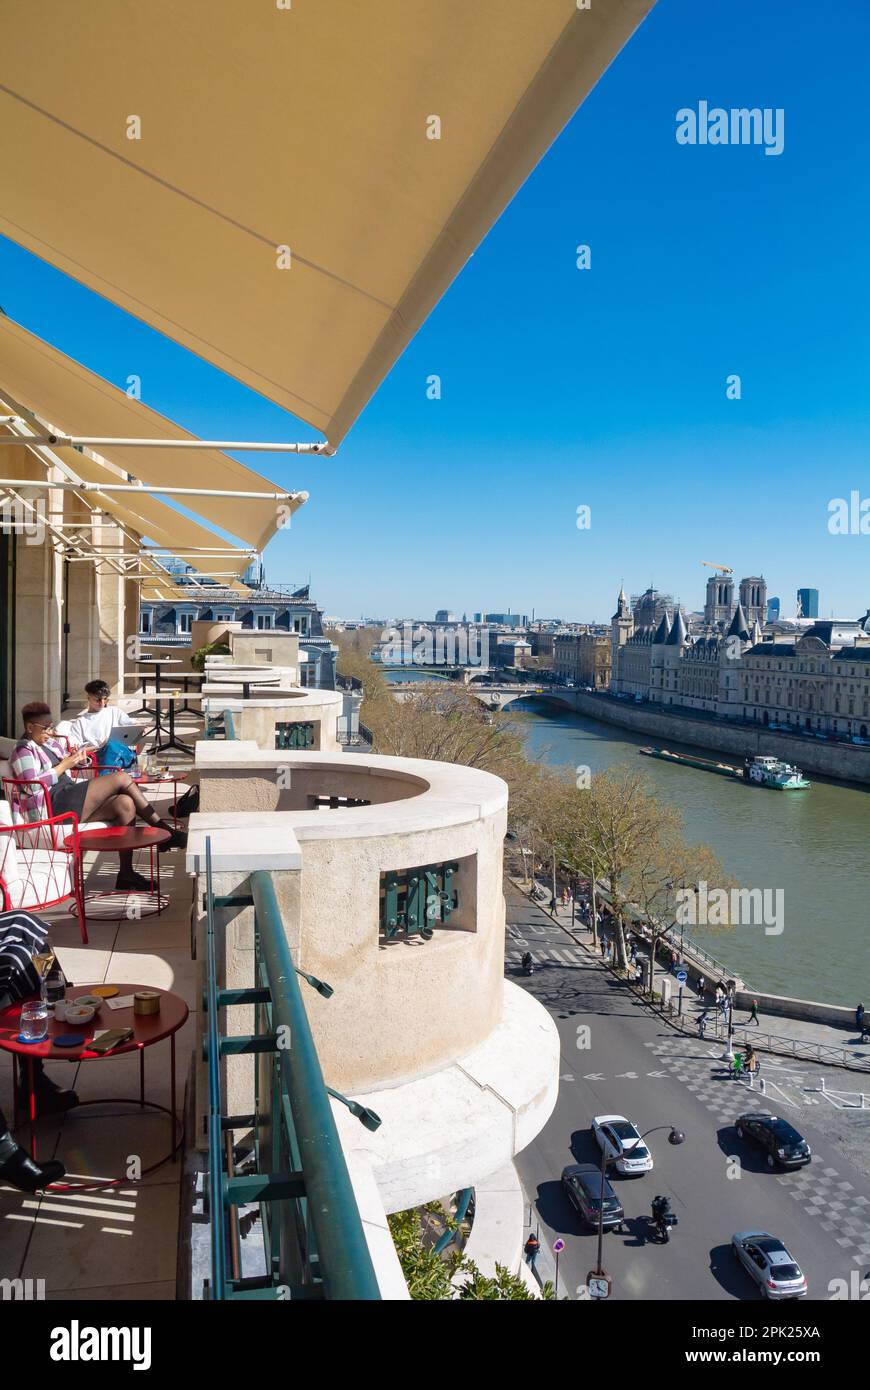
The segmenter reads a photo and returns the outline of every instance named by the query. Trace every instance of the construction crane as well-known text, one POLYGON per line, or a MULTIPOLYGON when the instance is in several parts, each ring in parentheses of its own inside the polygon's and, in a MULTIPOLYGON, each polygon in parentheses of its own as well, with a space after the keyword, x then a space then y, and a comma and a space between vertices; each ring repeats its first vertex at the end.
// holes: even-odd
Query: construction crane
POLYGON ((704 566, 712 568, 724 574, 730 575, 734 572, 732 568, 727 566, 704 561, 706 562, 701 562, 704 566))

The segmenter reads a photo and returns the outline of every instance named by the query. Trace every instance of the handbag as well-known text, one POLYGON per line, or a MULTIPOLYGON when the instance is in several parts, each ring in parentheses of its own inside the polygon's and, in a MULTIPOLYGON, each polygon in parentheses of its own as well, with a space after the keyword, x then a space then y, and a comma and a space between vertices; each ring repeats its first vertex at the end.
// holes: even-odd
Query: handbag
POLYGON ((137 753, 122 741, 109 739, 97 752, 96 756, 99 771, 98 775, 103 775, 119 769, 128 770, 138 765, 137 753))

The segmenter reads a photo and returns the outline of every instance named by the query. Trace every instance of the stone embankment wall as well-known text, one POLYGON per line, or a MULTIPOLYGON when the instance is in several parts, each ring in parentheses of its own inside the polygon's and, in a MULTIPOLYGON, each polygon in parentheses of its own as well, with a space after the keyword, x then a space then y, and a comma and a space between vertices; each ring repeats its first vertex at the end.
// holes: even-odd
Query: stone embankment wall
MULTIPOLYGON (((712 968, 710 963, 694 952, 690 944, 686 943, 683 953, 683 966, 686 970, 690 986, 697 988, 698 979, 702 974, 710 986, 729 978, 736 980, 734 1003, 736 1012, 750 1011, 753 999, 757 1001, 761 1012, 780 1017, 819 1023, 855 1030, 855 1009, 827 1003, 774 995, 750 988, 744 981, 727 970, 712 968)), ((674 979, 670 987, 675 991, 678 987, 674 979)))
POLYGON ((805 771, 843 780, 870 785, 870 747, 830 742, 713 720, 702 719, 577 690, 565 690, 542 697, 586 716, 617 725, 637 734, 649 735, 666 748, 681 743, 741 758, 755 754, 770 754, 796 764, 805 771))

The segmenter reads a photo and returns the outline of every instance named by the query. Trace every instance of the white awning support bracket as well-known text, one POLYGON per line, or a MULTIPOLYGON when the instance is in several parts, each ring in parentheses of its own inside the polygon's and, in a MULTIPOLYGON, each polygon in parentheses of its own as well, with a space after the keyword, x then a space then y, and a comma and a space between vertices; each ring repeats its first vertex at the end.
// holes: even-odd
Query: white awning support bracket
MULTIPOLYGON (((101 447, 199 449, 242 452, 247 451, 306 454, 333 456, 337 451, 325 442, 284 442, 184 439, 77 436, 48 432, 39 434, 30 434, 27 439, 28 444, 54 447, 93 448, 101 447)), ((29 423, 18 416, 0 416, 0 424, 16 425, 29 423)), ((0 436, 0 446, 20 444, 20 438, 0 436)))
MULTIPOLYGON (((137 484, 109 484, 79 480, 56 480, 48 481, 24 480, 20 479, 0 479, 0 487, 15 486, 24 486, 48 490, 59 489, 85 493, 121 494, 128 493, 153 495, 226 497, 240 499, 252 499, 285 502, 299 499, 308 500, 307 492, 253 492, 233 490, 155 486, 137 484)), ((33 444, 32 438, 18 441, 33 444)))

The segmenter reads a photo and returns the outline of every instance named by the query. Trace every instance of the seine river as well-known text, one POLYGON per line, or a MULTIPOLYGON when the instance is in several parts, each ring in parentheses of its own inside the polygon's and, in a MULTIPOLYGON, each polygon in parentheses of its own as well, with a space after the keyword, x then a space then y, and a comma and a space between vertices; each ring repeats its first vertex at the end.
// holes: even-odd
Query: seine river
POLYGON ((790 793, 751 787, 703 771, 640 757, 637 749, 651 740, 538 700, 509 708, 526 740, 529 757, 557 765, 587 765, 594 771, 620 764, 641 767, 656 790, 682 812, 687 839, 710 844, 727 870, 742 886, 783 889, 783 932, 778 937, 752 926, 692 932, 711 954, 759 990, 847 1005, 870 1002, 870 863, 870 793, 856 787, 815 780, 809 791, 790 793))

